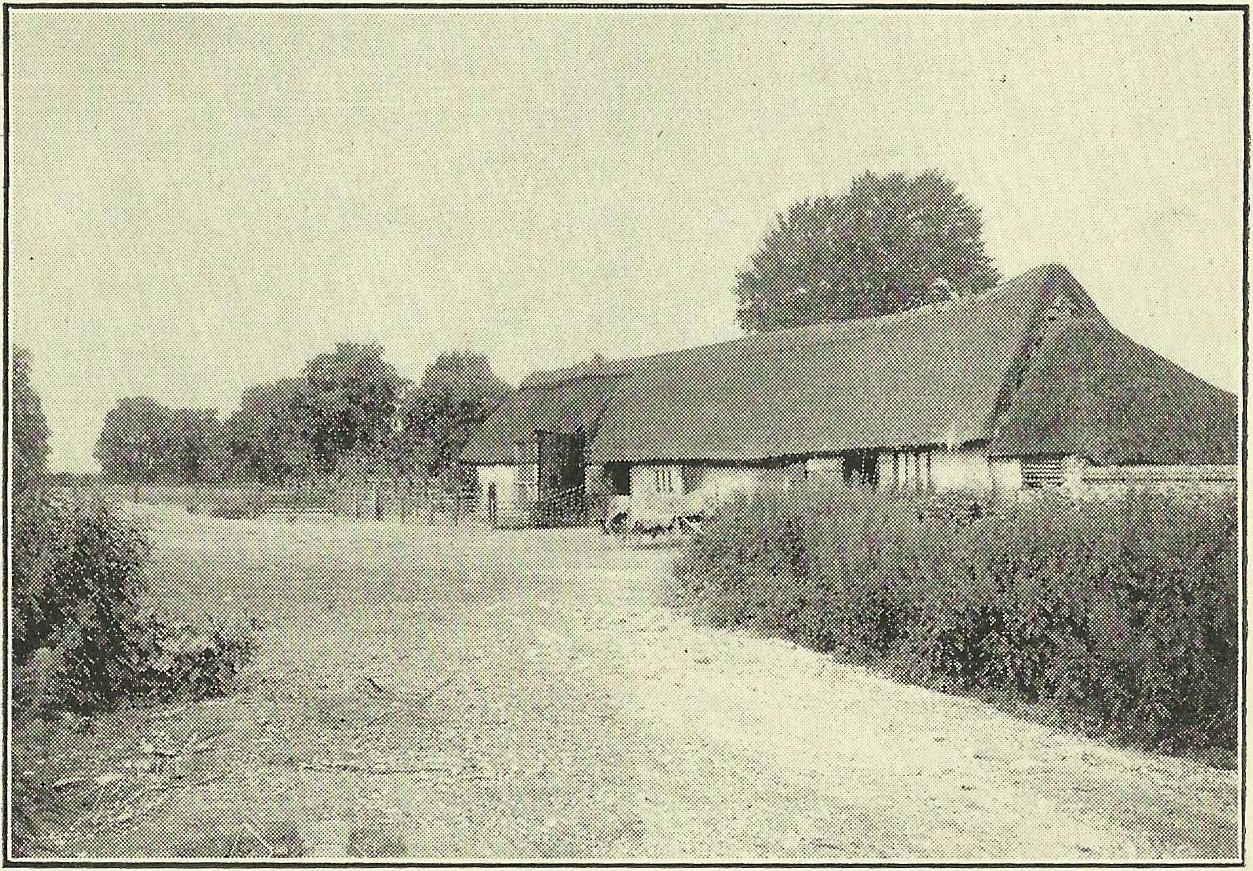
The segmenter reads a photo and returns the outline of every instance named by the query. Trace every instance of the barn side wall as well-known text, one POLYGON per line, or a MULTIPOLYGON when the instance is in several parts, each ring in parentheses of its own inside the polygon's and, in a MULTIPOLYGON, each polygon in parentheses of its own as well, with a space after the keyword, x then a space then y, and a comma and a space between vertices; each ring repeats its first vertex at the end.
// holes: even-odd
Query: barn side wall
POLYGON ((990 474, 994 487, 998 490, 1012 492, 1021 490, 1023 486, 1023 477, 1021 460, 1014 458, 989 460, 990 474))
POLYGON ((1202 493, 1237 492, 1240 479, 1239 465, 1147 465, 1112 467, 1089 466, 1078 458, 1069 471, 1067 483, 1072 492, 1082 497, 1093 498, 1114 498, 1122 496, 1133 490, 1150 490, 1159 492, 1202 493))
POLYGON ((640 464, 631 467, 630 517, 632 521, 668 523, 673 517, 711 510, 740 492, 749 493, 762 486, 786 487, 792 473, 787 468, 776 468, 662 464, 640 464), (658 489, 657 473, 660 469, 668 471, 673 490, 663 491, 658 489))
POLYGON ((533 465, 529 467, 530 475, 519 475, 521 466, 510 464, 506 465, 485 465, 477 467, 479 498, 477 502, 477 512, 486 520, 488 516, 488 501, 487 496, 489 484, 495 484, 497 499, 496 515, 498 523, 510 525, 529 521, 537 496, 534 482, 536 471, 533 465))
MULTIPOLYGON (((939 450, 932 452, 930 460, 930 475, 932 487, 938 492, 961 490, 987 491, 997 485, 999 478, 1006 486, 1012 482, 1002 469, 997 476, 985 450, 974 448, 961 448, 949 451, 939 450)), ((1015 489, 1021 484, 1020 480, 1010 489, 1015 489)))

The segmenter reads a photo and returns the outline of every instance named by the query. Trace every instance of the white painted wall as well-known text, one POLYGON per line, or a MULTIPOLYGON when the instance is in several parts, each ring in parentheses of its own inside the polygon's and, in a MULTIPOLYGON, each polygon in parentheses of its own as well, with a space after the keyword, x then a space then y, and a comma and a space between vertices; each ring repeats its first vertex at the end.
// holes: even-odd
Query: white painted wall
POLYGON ((878 482, 877 488, 882 491, 894 490, 896 486, 896 458, 893 452, 883 452, 876 457, 878 482))
MULTIPOLYGON (((762 487, 786 488, 795 475, 795 470, 734 467, 642 464, 631 467, 630 517, 632 521, 668 521, 675 516, 711 510, 740 493, 750 493, 762 487), (675 488, 671 491, 660 492, 654 469, 668 469, 675 488)), ((997 488, 1013 492, 1022 489, 1021 463, 1016 459, 991 461, 983 449, 962 448, 953 450, 936 449, 930 452, 930 463, 916 451, 882 451, 877 458, 880 490, 892 490, 897 486, 898 474, 938 492, 958 490, 986 491, 997 488)), ((842 480, 843 462, 841 457, 810 458, 804 464, 806 473, 818 480, 842 480)))
POLYGON ((498 520, 511 521, 523 518, 537 498, 536 488, 533 482, 535 471, 531 472, 531 481, 522 481, 519 476, 519 465, 501 465, 477 466, 480 493, 479 510, 483 517, 487 516, 488 506, 487 497, 488 485, 492 483, 496 484, 498 520))
POLYGON ((810 457, 805 462, 807 474, 818 475, 837 475, 842 476, 844 467, 844 460, 842 456, 832 457, 810 457))
POLYGON ((1021 490, 1023 481, 1021 460, 1014 458, 1008 459, 997 459, 989 461, 993 486, 998 490, 1010 492, 1021 490))
MULTIPOLYGON (((963 448, 952 450, 937 450, 931 454, 931 479, 934 489, 938 492, 957 490, 990 490, 994 485, 993 471, 985 450, 963 448)), ((1019 486, 1021 481, 1019 474, 1019 486)))
POLYGON ((668 523, 672 517, 713 510, 739 493, 749 494, 761 486, 785 487, 790 477, 788 469, 771 469, 715 466, 681 466, 635 465, 631 469, 630 521, 668 523), (676 488, 671 492, 659 492, 654 469, 669 469, 676 488))
POLYGON ((682 466, 650 464, 632 466, 630 472, 631 491, 629 516, 630 522, 667 522, 676 515, 687 514, 683 472, 682 466), (658 489, 657 474, 658 470, 668 470, 674 490, 664 492, 658 489))

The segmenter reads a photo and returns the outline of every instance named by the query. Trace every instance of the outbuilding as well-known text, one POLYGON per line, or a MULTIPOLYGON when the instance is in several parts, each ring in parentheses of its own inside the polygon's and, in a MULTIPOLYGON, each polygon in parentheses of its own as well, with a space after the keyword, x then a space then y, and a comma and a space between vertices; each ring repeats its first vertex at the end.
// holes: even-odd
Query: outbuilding
POLYGON ((602 360, 532 375, 496 409, 465 449, 462 461, 477 466, 482 487, 493 486, 500 517, 521 523, 594 518, 619 504, 637 518, 665 518, 702 511, 737 490, 820 477, 852 486, 925 491, 1074 487, 1115 488, 1124 480, 1233 482, 1239 453, 1239 400, 1134 342, 1109 324, 1077 281, 1063 267, 1048 264, 986 291, 881 317, 807 326, 626 360, 602 360))

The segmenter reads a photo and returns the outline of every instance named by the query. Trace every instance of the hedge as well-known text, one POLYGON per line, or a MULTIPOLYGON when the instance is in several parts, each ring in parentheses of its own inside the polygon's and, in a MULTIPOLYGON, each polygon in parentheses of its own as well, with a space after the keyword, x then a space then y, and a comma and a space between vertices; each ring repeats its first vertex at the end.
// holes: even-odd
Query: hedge
POLYGON ((1205 752, 1229 758, 1237 743, 1240 629, 1238 512, 1235 495, 1135 492, 1117 500, 1073 501, 1060 494, 997 501, 969 494, 917 497, 835 488, 759 493, 727 504, 676 562, 674 600, 715 626, 751 628, 884 671, 899 679, 1044 715, 1067 728, 1171 753, 1205 752))
POLYGON ((121 700, 167 700, 179 697, 200 697, 225 691, 238 670, 255 651, 255 635, 251 626, 194 627, 184 621, 163 619, 144 605, 139 570, 149 553, 148 540, 104 504, 58 500, 29 495, 15 501, 12 517, 12 569, 14 693, 16 715, 54 716, 63 711, 82 713, 109 706, 121 700))

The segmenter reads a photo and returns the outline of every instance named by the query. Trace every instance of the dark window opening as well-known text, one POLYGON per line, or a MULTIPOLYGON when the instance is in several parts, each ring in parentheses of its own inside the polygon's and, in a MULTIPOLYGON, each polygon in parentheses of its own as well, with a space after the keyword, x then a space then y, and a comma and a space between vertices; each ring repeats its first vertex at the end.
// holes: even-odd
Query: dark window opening
POLYGON ((844 467, 843 473, 845 482, 850 486, 873 488, 877 487, 879 482, 877 456, 876 452, 872 450, 859 450, 847 452, 843 455, 844 467))
POLYGON ((612 495, 630 496, 631 486, 630 465, 626 463, 608 463, 605 468, 606 475, 610 484, 612 495))
POLYGON ((1024 488, 1037 489, 1048 487, 1061 486, 1063 482, 1062 462, 1060 457, 1034 457, 1021 459, 1022 475, 1022 484, 1024 488))

